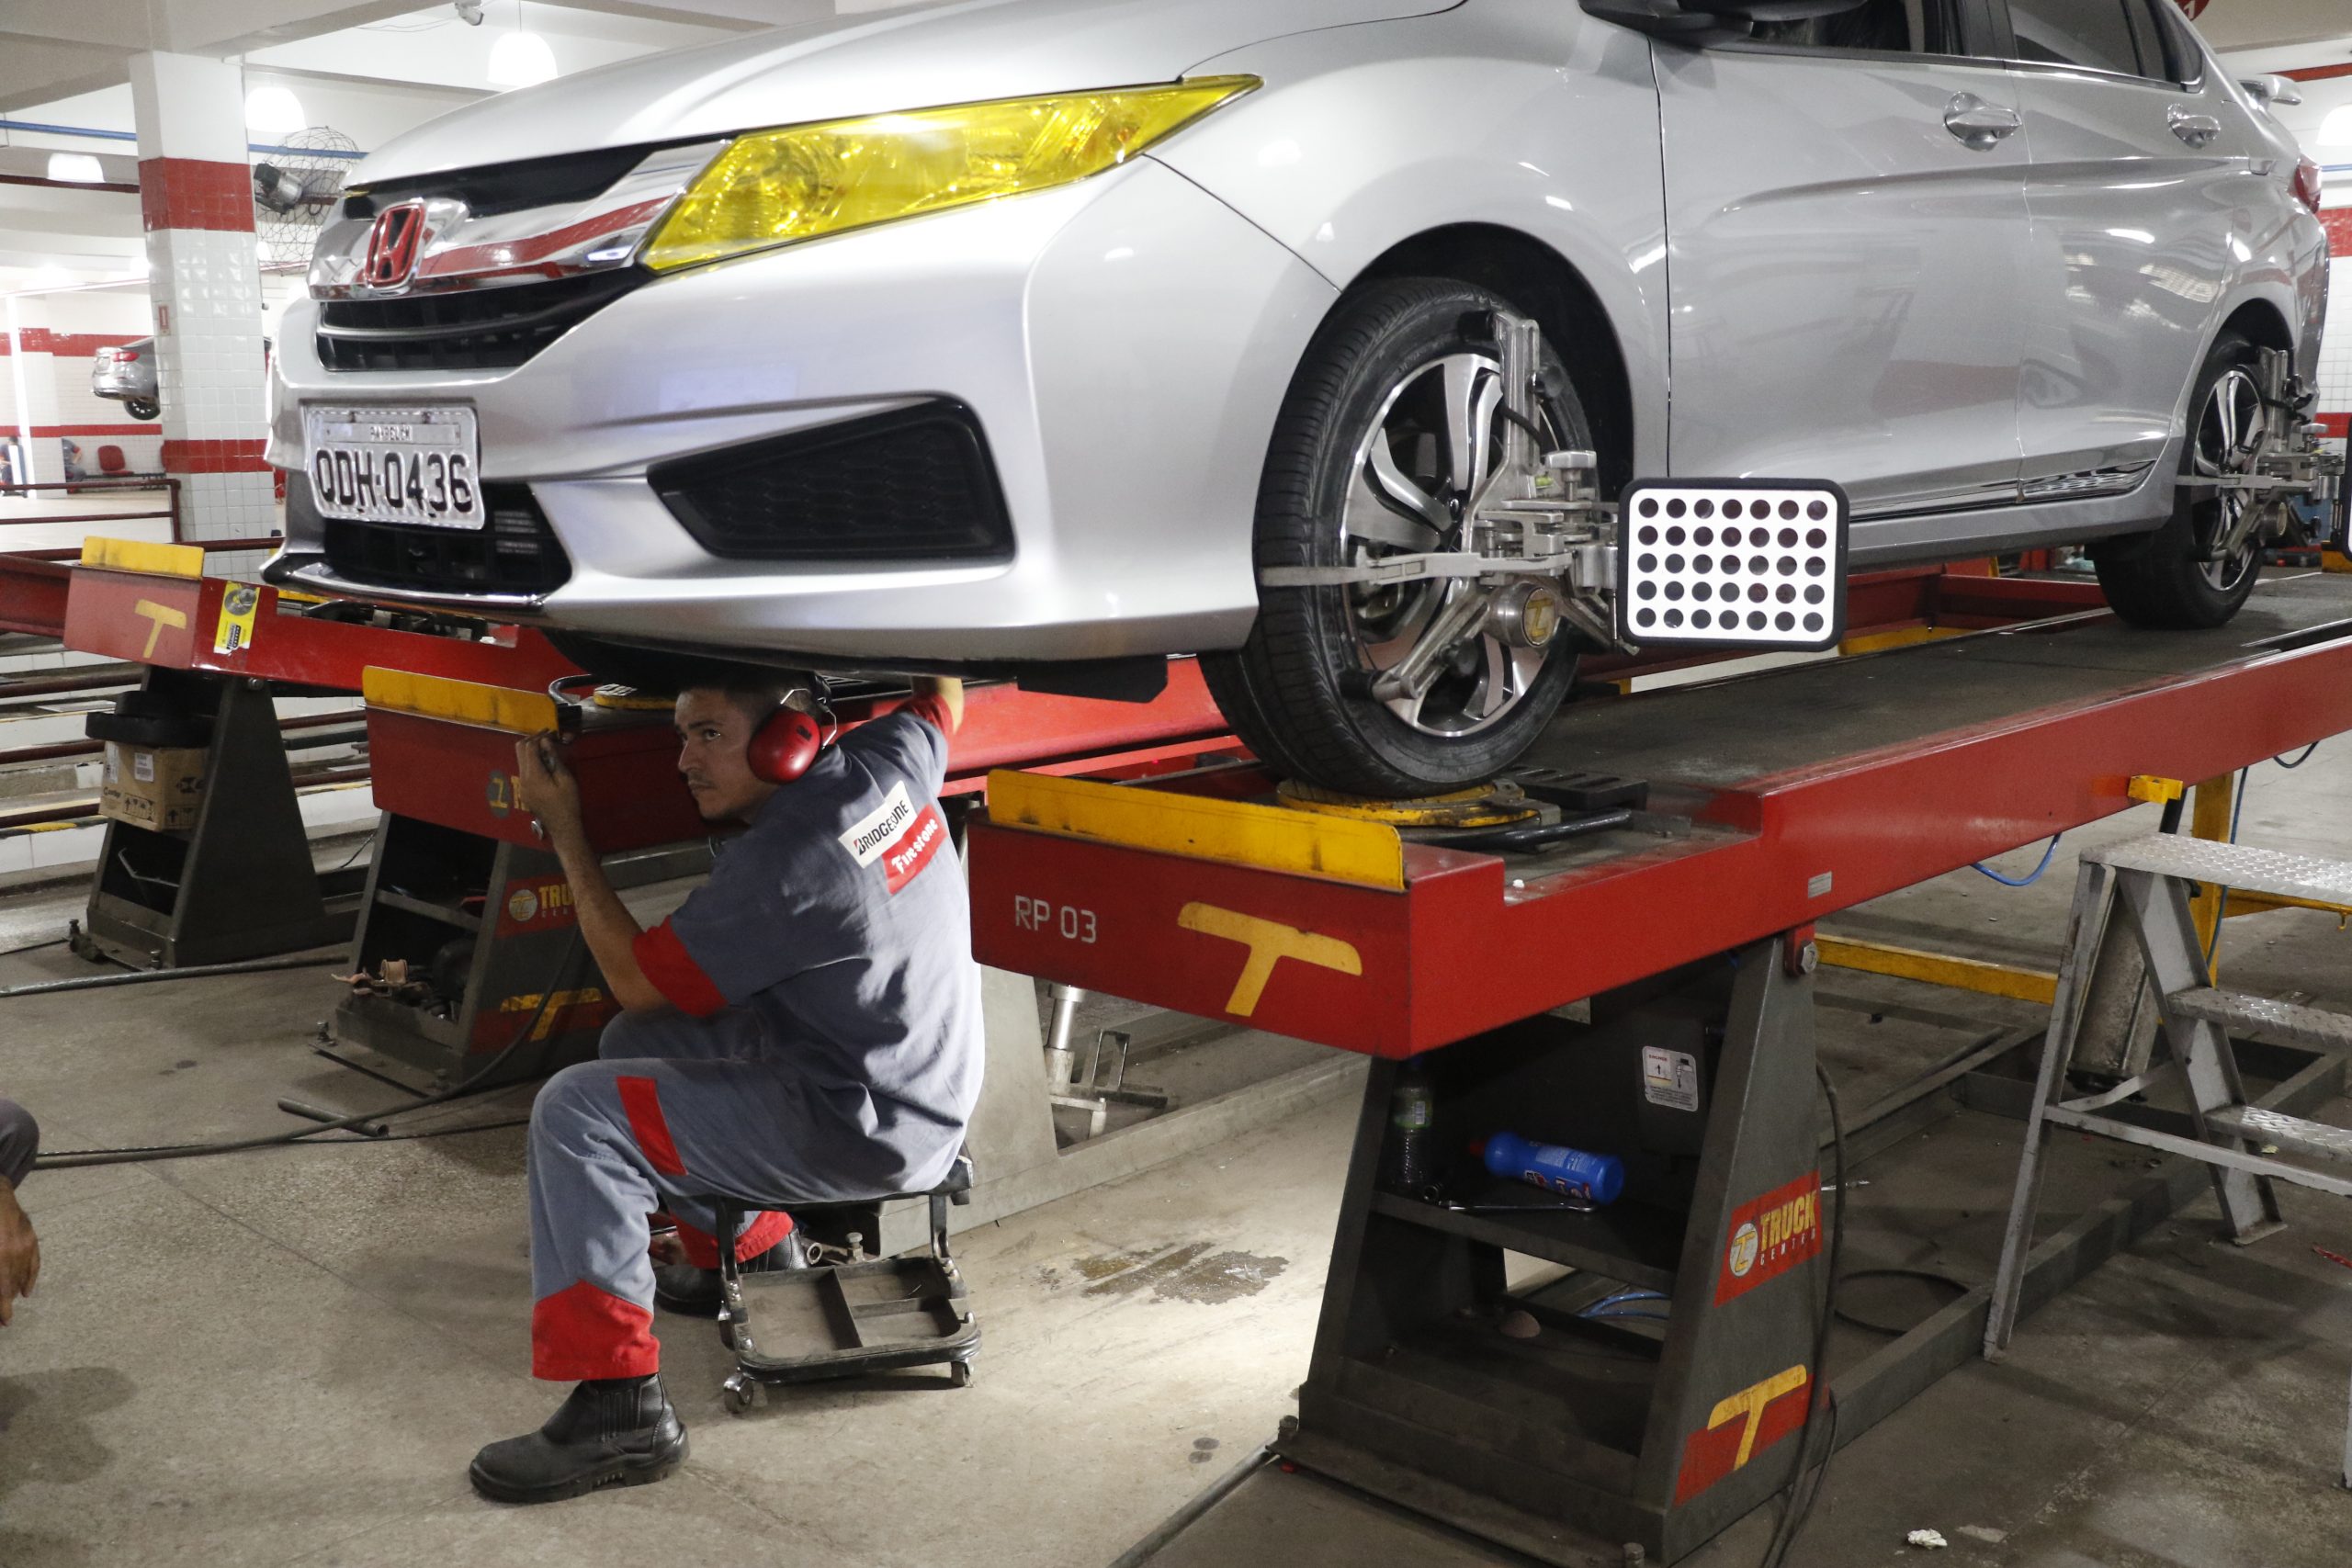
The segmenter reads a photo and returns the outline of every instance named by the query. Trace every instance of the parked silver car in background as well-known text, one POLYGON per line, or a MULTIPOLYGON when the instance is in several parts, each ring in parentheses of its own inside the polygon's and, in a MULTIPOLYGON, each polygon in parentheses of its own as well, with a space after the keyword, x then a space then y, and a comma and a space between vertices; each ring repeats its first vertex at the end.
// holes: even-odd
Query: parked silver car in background
POLYGON ((469 107, 371 155, 321 244, 277 356, 271 460, 293 471, 277 581, 543 622, 599 669, 658 649, 823 664, 1116 676, 1120 660, 1199 651, 1230 719, 1272 761, 1342 790, 1411 795, 1484 777, 1524 750, 1610 623, 1605 547, 1565 558, 1537 620, 1499 603, 1528 578, 1448 574, 1427 560, 1476 548, 1506 443, 1499 334, 1517 318, 1541 326, 1531 423, 1543 449, 1590 449, 1604 495, 1639 475, 1833 479, 1851 499, 1857 566, 2090 540, 2115 607, 2148 626, 2213 625, 2242 604, 2278 506, 2219 479, 2275 464, 2308 401, 2326 290, 2317 170, 2165 0, 1873 0, 1794 22, 1751 0, 988 0, 800 28, 604 69, 469 107), (1261 587, 1261 570, 1419 561, 1393 581, 1261 587))
POLYGON ((91 384, 93 392, 97 398, 122 401, 130 416, 142 421, 153 421, 160 413, 154 343, 151 337, 123 344, 102 346, 94 352, 91 384))

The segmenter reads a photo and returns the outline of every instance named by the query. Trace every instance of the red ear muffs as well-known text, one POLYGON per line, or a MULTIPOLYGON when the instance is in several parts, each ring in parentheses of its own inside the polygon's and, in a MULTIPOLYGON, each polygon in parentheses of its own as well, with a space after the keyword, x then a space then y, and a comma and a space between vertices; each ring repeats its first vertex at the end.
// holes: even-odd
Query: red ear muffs
POLYGON ((750 742, 747 755, 752 773, 763 781, 780 785, 800 779, 822 750, 822 730, 816 718, 793 707, 782 706, 764 720, 750 742))

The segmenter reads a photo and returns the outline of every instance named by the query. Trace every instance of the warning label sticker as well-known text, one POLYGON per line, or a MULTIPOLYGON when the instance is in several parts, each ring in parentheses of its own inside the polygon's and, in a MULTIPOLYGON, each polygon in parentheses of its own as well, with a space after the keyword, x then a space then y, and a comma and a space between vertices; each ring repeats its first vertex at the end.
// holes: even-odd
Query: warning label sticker
POLYGON ((1695 1111, 1699 1105, 1698 1063, 1694 1055, 1659 1047, 1643 1047, 1644 1096, 1648 1102, 1678 1110, 1695 1111))

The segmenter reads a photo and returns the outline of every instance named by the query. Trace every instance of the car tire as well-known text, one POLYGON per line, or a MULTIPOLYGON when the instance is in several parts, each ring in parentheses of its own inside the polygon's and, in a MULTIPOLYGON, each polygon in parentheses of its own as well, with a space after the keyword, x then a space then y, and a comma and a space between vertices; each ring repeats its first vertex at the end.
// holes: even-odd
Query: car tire
MULTIPOLYGON (((1203 661, 1229 723, 1270 766, 1332 790, 1367 796, 1410 799, 1480 784, 1518 759, 1548 722, 1573 679, 1576 653, 1565 630, 1543 649, 1514 650, 1481 633, 1455 649, 1437 684, 1424 697, 1385 702, 1374 696, 1372 681, 1453 594, 1475 590, 1462 580, 1426 581, 1399 589, 1352 585, 1260 588, 1260 614, 1243 648, 1203 661)), ((1254 537, 1255 566, 1337 565, 1412 547, 1351 534, 1351 521, 1429 541, 1419 548, 1456 548, 1464 487, 1453 482, 1452 450, 1475 451, 1479 443, 1430 429, 1457 400, 1467 409, 1464 431, 1477 427, 1480 396, 1455 397, 1446 378, 1495 375, 1494 313, 1512 308, 1500 295, 1456 280, 1409 277, 1374 283, 1340 304, 1311 342, 1277 418, 1259 492, 1254 537), (1368 464, 1374 436, 1385 436, 1391 467, 1453 513, 1457 532, 1443 536, 1400 506, 1381 502, 1368 464), (1406 528, 1364 509, 1379 503, 1406 528)), ((1566 367, 1548 344, 1539 375, 1546 447, 1590 447, 1590 428, 1566 367)), ((1499 446, 1499 419, 1486 412, 1486 463, 1499 446)), ((1474 484, 1483 460, 1467 458, 1474 484)))
MULTIPOLYGON (((2261 540, 2256 537, 2226 562, 2204 560, 2205 545, 2234 516, 2230 493, 2177 487, 2172 513, 2154 532, 2101 542, 2092 547, 2092 558, 2110 607, 2128 624, 2154 629, 2192 629, 2220 626, 2238 613, 2260 575, 2261 540)), ((2250 374, 2257 355, 2251 342, 2233 331, 2217 337, 2195 382, 2180 470, 2184 478, 2235 471, 2230 424, 2220 412, 2225 405, 2233 410, 2233 420, 2259 412, 2259 394, 2250 374)))
POLYGON ((126 400, 124 405, 126 412, 134 419, 142 422, 153 422, 160 415, 160 405, 155 402, 139 400, 126 400))

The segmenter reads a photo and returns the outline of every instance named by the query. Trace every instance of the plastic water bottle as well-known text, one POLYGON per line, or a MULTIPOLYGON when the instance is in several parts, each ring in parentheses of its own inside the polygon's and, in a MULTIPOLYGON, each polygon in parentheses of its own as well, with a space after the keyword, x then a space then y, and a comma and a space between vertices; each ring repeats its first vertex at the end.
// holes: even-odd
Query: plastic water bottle
POLYGON ((1472 1145, 1472 1152, 1492 1175, 1602 1204, 1613 1202, 1622 1192, 1624 1179, 1623 1163, 1615 1156, 1590 1153, 1563 1145, 1537 1143, 1507 1132, 1498 1132, 1472 1145))
POLYGON ((1408 1064, 1401 1072, 1391 1098, 1390 1122, 1384 1150, 1387 1168, 1385 1184, 1396 1190, 1419 1196, 1437 1184, 1434 1120, 1434 1094, 1424 1071, 1417 1065, 1408 1064))

